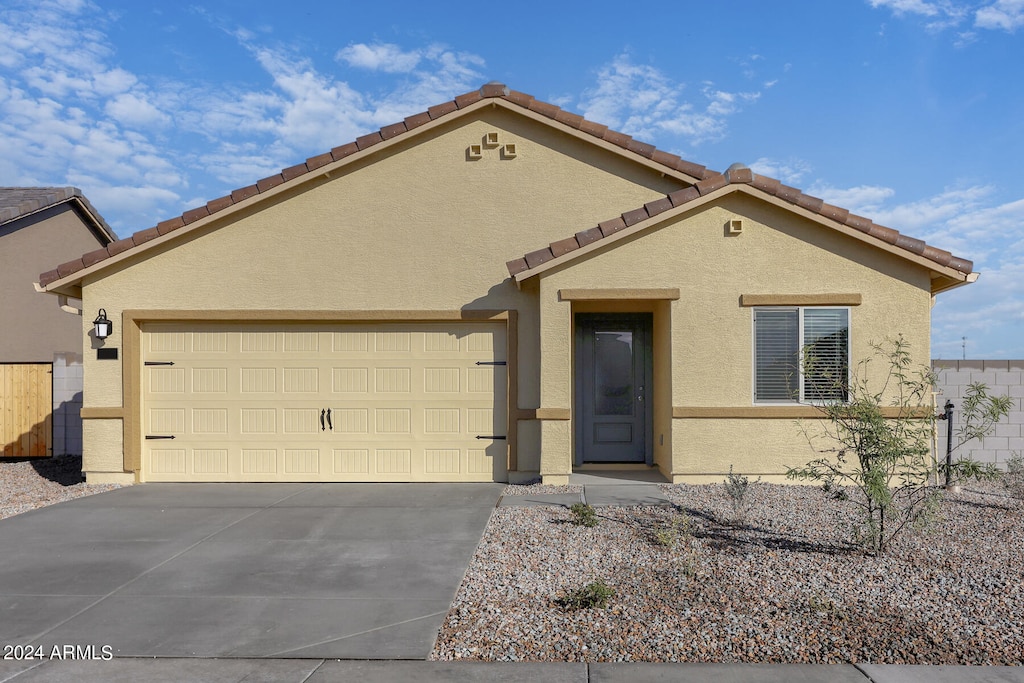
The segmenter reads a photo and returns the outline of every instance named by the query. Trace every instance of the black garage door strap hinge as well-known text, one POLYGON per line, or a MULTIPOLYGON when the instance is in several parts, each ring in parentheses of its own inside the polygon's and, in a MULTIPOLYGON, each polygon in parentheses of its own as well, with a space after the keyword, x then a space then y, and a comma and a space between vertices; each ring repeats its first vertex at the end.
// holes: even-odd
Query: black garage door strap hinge
POLYGON ((172 366, 176 364, 173 362, 165 361, 145 361, 144 364, 146 366, 172 366))
POLYGON ((177 438, 173 435, 146 435, 145 438, 147 440, 163 440, 173 439, 177 438))
POLYGON ((503 435, 477 435, 474 439, 481 440, 485 439, 492 440, 505 440, 508 438, 503 435))
POLYGON ((506 366, 508 361, 476 361, 476 365, 481 366, 481 365, 502 366, 506 366))

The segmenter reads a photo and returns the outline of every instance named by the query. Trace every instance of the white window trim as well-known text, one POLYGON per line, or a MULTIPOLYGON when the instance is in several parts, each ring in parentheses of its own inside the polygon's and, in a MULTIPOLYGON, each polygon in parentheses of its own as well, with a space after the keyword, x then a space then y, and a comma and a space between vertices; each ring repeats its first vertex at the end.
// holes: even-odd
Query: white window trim
MULTIPOLYGON (((751 396, 753 405, 762 406, 825 405, 830 401, 809 401, 805 399, 803 367, 804 311, 810 309, 846 310, 847 318, 847 384, 849 384, 852 367, 852 307, 848 306, 824 305, 809 305, 807 306, 756 306, 751 308, 751 396), (757 395, 756 314, 758 310, 787 311, 798 311, 798 330, 800 345, 799 371, 798 383, 800 396, 798 401, 758 400, 757 395)), ((849 393, 844 401, 849 401, 849 393)))

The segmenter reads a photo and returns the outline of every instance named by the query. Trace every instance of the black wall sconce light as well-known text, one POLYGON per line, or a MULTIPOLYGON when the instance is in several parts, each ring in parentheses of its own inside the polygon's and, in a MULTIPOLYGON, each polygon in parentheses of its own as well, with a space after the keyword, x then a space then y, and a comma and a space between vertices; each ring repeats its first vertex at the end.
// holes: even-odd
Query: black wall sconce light
POLYGON ((111 335, 113 330, 113 322, 107 319, 105 309, 101 308, 96 319, 93 321, 95 337, 99 339, 105 339, 111 335))

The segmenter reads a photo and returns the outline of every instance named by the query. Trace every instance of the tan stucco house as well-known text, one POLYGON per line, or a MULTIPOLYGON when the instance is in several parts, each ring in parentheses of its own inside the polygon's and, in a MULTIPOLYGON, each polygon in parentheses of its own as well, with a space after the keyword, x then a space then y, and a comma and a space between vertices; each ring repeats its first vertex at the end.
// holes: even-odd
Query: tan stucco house
POLYGON ((61 311, 52 297, 40 297, 33 288, 41 269, 107 245, 117 239, 112 230, 79 189, 72 187, 0 187, 0 319, 4 328, 0 338, 0 457, 42 457, 54 454, 81 454, 82 430, 79 414, 82 397, 82 321, 61 311))
POLYGON ((972 263, 736 165, 721 175, 504 86, 493 83, 346 144, 41 275, 45 291, 82 298, 86 326, 84 467, 90 481, 514 481, 537 477, 559 484, 580 467, 655 467, 672 482, 718 479, 732 466, 746 474, 776 477, 811 454, 794 421, 817 416, 813 401, 833 397, 817 378, 801 376, 795 359, 808 343, 841 374, 884 335, 902 333, 924 364, 928 362, 930 310, 936 293, 973 281, 972 263), (88 323, 102 307, 114 322, 113 334, 97 341, 88 323))

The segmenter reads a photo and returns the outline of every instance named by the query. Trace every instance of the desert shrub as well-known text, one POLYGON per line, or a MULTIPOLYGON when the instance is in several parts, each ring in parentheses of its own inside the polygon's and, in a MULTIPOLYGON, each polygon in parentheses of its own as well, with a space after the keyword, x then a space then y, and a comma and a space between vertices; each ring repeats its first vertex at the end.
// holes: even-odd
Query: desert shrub
POLYGON ((752 485, 760 482, 760 477, 754 482, 750 482, 748 477, 738 473, 734 473, 732 464, 730 466, 729 473, 724 483, 724 489, 732 508, 734 521, 740 521, 744 519, 749 508, 749 502, 747 499, 747 495, 752 485))
MULTIPOLYGON (((913 368, 908 343, 900 337, 882 344, 873 344, 874 356, 882 359, 887 368, 880 386, 870 384, 866 375, 871 358, 860 361, 848 381, 840 377, 848 401, 826 401, 819 406, 825 415, 816 433, 804 429, 811 443, 820 452, 834 453, 834 457, 823 457, 787 471, 788 478, 821 482, 825 491, 834 497, 846 496, 857 510, 852 527, 852 540, 873 555, 880 555, 904 529, 924 528, 934 519, 944 489, 930 485, 930 478, 937 473, 946 474, 948 482, 996 478, 998 470, 965 457, 947 465, 932 462, 930 444, 936 418, 930 399, 936 378, 929 368, 913 368), (844 487, 850 487, 860 495, 847 496, 844 487), (829 444, 825 449, 817 446, 824 440, 829 444)), ((984 384, 972 384, 962 400, 961 424, 954 447, 991 433, 996 423, 1010 412, 1011 398, 990 396, 984 384)), ((810 349, 805 349, 804 362, 813 368, 815 362, 810 349)))
POLYGON ((681 543, 685 542, 690 538, 692 531, 692 522, 689 516, 684 512, 673 516, 671 520, 667 525, 655 530, 652 535, 652 541, 657 545, 672 549, 681 543))
POLYGON ((610 598, 614 596, 614 589, 607 585, 600 578, 580 588, 572 590, 556 600, 557 604, 565 609, 571 610, 586 609, 605 609, 610 598))
POLYGON ((598 525, 599 521, 594 508, 588 504, 581 503, 577 503, 570 506, 570 511, 573 516, 573 523, 579 526, 594 527, 598 525))

